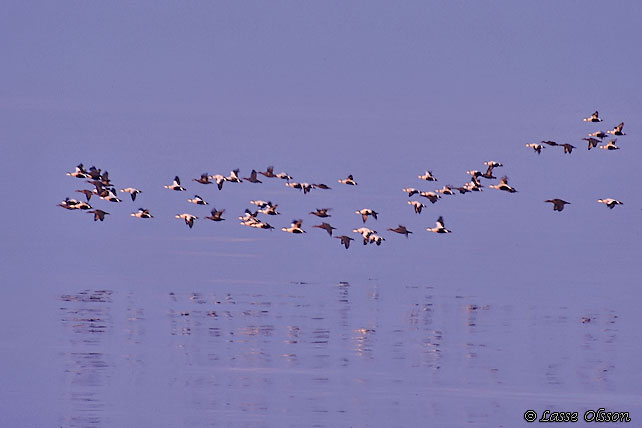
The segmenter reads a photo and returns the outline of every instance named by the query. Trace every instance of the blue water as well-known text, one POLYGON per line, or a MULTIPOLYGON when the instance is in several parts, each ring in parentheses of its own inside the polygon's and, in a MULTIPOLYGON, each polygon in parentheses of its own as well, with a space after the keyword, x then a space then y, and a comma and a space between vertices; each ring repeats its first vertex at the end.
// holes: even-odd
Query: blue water
POLYGON ((19 327, 12 338, 3 333, 2 351, 15 366, 3 376, 2 414, 7 426, 117 427, 140 426, 284 427, 495 426, 525 426, 522 415, 526 410, 579 411, 601 407, 630 413, 634 422, 642 414, 639 389, 642 362, 636 355, 642 335, 631 322, 638 313, 597 299, 562 304, 544 299, 533 302, 452 292, 447 284, 403 284, 372 279, 359 282, 216 283, 196 288, 183 284, 170 289, 137 287, 134 283, 106 289, 89 289, 75 286, 43 293, 41 301, 25 301, 15 307, 24 319, 11 326, 31 325, 28 308, 40 312, 39 337, 25 337, 19 327))

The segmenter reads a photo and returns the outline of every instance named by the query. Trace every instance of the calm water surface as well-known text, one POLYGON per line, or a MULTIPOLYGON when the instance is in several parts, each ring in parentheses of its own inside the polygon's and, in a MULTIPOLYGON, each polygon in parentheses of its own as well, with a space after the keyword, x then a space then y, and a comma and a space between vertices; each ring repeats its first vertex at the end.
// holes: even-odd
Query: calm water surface
MULTIPOLYGON (((395 284, 369 279, 363 282, 266 284, 220 283, 202 289, 186 290, 91 289, 73 287, 51 294, 40 309, 50 316, 51 324, 41 326, 49 337, 33 343, 20 341, 18 346, 39 353, 32 375, 46 378, 22 383, 10 375, 7 384, 12 399, 4 404, 12 426, 117 427, 144 426, 283 427, 526 426, 522 416, 526 409, 583 411, 600 407, 631 412, 633 422, 640 417, 640 361, 634 353, 639 349, 640 333, 626 322, 633 314, 619 312, 599 298, 565 306, 545 301, 534 303, 456 294, 441 286, 395 284), (47 395, 38 413, 27 415, 28 397, 37 398, 39 394, 47 395)), ((14 363, 19 368, 29 364, 29 355, 14 363)))

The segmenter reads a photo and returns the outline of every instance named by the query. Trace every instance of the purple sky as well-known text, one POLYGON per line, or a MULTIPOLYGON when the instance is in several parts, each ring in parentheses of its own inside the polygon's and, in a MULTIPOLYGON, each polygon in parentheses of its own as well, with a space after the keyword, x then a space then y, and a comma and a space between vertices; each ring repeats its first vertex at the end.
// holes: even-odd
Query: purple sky
POLYGON ((294 281, 327 282, 376 278, 395 283, 433 283, 494 298, 553 300, 559 291, 580 301, 584 292, 621 306, 639 301, 642 198, 639 182, 642 57, 639 53, 642 16, 641 2, 363 2, 140 2, 119 4, 87 2, 8 2, 2 15, 0 116, 1 168, 4 183, 0 258, 5 294, 0 305, 0 333, 7 336, 16 325, 14 299, 38 296, 44 288, 118 288, 120 283, 166 290, 180 283, 208 288, 219 281, 255 282, 261 285, 294 281), (112 204, 99 200, 95 205, 112 213, 104 223, 94 223, 88 214, 63 210, 55 205, 81 187, 82 182, 63 175, 79 162, 107 169, 117 188, 133 186, 144 190, 137 201, 112 204), (464 172, 492 159, 505 164, 495 175, 507 174, 519 193, 509 194, 486 188, 482 194, 447 196, 417 217, 400 189, 407 186, 428 190, 469 180, 464 172), (319 222, 307 212, 324 205, 335 208, 330 222, 346 235, 362 221, 352 211, 369 206, 381 213, 378 221, 366 224, 381 232, 402 223, 415 232, 409 239, 388 233, 382 247, 354 245, 347 251, 311 225, 319 222), (328 183, 334 189, 303 195, 267 178, 263 184, 226 184, 222 192, 190 181, 204 172, 225 174, 238 166, 242 177, 269 164, 303 181, 328 183), (278 229, 273 232, 243 228, 236 219, 253 199, 271 199, 284 214, 270 221, 278 229), (181 212, 209 213, 184 201, 197 193, 226 212, 227 221, 217 224, 197 221, 192 231, 173 216, 181 212), (581 138, 593 130, 609 129, 623 121, 627 135, 618 139, 619 151, 587 150, 581 138), (539 157, 523 145, 547 138, 577 146, 571 156, 549 147, 539 157), (445 237, 425 232, 441 214, 454 233, 445 237), (301 216, 307 235, 293 236, 277 230, 301 216), (558 197, 573 203, 557 214, 543 200, 558 197), (139 207, 149 208, 157 218, 146 222, 128 216, 139 207), (178 174, 189 191, 181 193, 162 189, 178 174), (625 204, 610 211, 595 200, 605 197, 619 198, 625 204), (360 186, 352 189, 335 181, 352 172, 360 186), (581 122, 597 108, 605 121, 598 125, 581 122), (429 168, 440 182, 423 183, 415 177, 429 168))
MULTIPOLYGON (((3 262, 11 279, 23 274, 28 255, 33 284, 71 270, 87 276, 99 270, 109 279, 126 273, 195 280, 214 264, 218 274, 228 278, 247 275, 245 259, 190 257, 193 250, 252 254, 260 269, 276 265, 279 278, 317 278, 331 262, 338 278, 351 273, 413 278, 430 268, 438 278, 445 265, 466 261, 478 277, 527 272, 525 279, 547 281, 553 278, 638 278, 639 266, 630 263, 640 255, 638 219, 642 201, 635 189, 638 176, 639 77, 642 59, 636 54, 642 8, 633 1, 604 6, 589 2, 557 4, 379 3, 306 5, 290 3, 201 4, 192 6, 152 3, 111 7, 85 3, 43 3, 37 8, 16 2, 7 6, 5 23, 2 107, 4 152, 2 169, 6 175, 5 199, 20 201, 21 215, 4 210, 3 262), (296 216, 311 224, 307 211, 324 204, 335 207, 333 220, 343 233, 360 223, 352 211, 368 205, 382 213, 377 230, 403 223, 417 232, 409 241, 391 235, 383 248, 356 248, 346 253, 316 229, 304 237, 242 229, 233 219, 255 198, 269 198, 281 204, 283 216, 274 222, 281 228, 296 216), (499 160, 519 193, 510 196, 487 188, 483 194, 447 197, 418 217, 412 214, 399 188, 409 186, 434 190, 414 177, 429 168, 444 184, 463 184, 466 169, 481 168, 486 159, 499 160), (96 205, 113 212, 104 224, 95 224, 85 215, 54 207, 81 184, 63 174, 79 162, 109 170, 117 187, 136 186, 145 192, 135 204, 96 205), (361 184, 357 189, 336 186, 331 192, 300 195, 271 180, 262 185, 227 186, 221 193, 190 182, 186 194, 173 194, 161 188, 177 173, 186 182, 203 172, 224 173, 237 166, 244 174, 271 164, 301 180, 334 183, 351 171, 361 184), (580 121, 598 108, 608 129, 623 120, 626 124, 620 152, 586 151, 579 138, 600 127, 580 121), (229 212, 225 224, 200 224, 189 232, 172 215, 194 209, 183 201, 197 191, 229 212), (569 157, 551 148, 538 157, 523 145, 543 138, 572 143, 580 148, 569 157), (455 233, 445 238, 421 232, 441 214, 455 233), (159 214, 153 222, 138 222, 127 215, 142 205, 159 214), (555 196, 574 203, 559 215, 541 201, 555 196), (594 201, 602 196, 623 199, 626 205, 610 212, 594 201), (141 258, 135 270, 126 260, 141 258), (504 255, 508 265, 492 265, 504 255), (258 241, 232 241, 247 237, 258 241)), ((460 280, 472 279, 470 272, 456 272, 460 280)))

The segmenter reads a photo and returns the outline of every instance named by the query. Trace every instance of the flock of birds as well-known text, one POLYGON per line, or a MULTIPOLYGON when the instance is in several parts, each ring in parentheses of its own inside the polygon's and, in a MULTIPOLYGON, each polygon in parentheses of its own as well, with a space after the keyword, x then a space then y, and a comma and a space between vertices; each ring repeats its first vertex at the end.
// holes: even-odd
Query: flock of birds
MULTIPOLYGON (((93 186, 93 189, 81 189, 74 191, 85 195, 86 202, 68 197, 57 205, 68 210, 82 210, 92 214, 95 221, 103 221, 110 213, 101 209, 93 208, 89 203, 92 197, 114 203, 122 202, 107 172, 93 166, 87 170, 81 162, 72 173, 67 171, 66 175, 84 180, 93 186)), ((231 170, 229 176, 204 174, 192 180, 202 185, 216 184, 218 189, 222 190, 224 183, 262 183, 257 174, 267 178, 284 180, 287 187, 299 190, 306 194, 314 189, 331 190, 327 184, 319 183, 295 182, 290 175, 284 172, 274 174, 274 167, 270 166, 264 171, 252 170, 249 177, 239 177, 239 169, 231 170)), ((410 187, 401 189, 411 197, 416 195, 434 204, 444 195, 451 195, 482 191, 483 186, 480 179, 491 180, 498 179, 493 175, 494 169, 504 166, 498 161, 487 161, 485 173, 478 170, 465 171, 471 176, 469 181, 458 187, 446 185, 434 191, 423 191, 410 187)), ((277 211, 278 205, 269 201, 253 200, 249 202, 256 207, 253 211, 248 209, 238 218, 241 225, 259 229, 275 229, 261 216, 276 216, 281 214, 277 211)), ((364 227, 370 216, 376 221, 379 213, 369 207, 354 211, 362 218, 363 226, 351 231, 361 236, 364 245, 371 244, 381 245, 385 239, 375 230, 364 227)), ((607 150, 618 150, 615 138, 605 144, 599 145, 608 136, 624 136, 622 122, 611 130, 591 132, 583 140, 588 142, 588 151, 596 147, 607 150)), ((569 143, 561 144, 554 141, 542 141, 541 144, 535 143, 525 144, 539 155, 546 146, 563 148, 564 153, 570 154, 575 147, 569 143)), ((517 190, 509 184, 507 176, 502 176, 495 185, 490 183, 487 187, 514 194, 517 190)), ((288 227, 281 227, 282 231, 295 234, 307 233, 302 227, 303 219, 294 219, 288 227)), ((445 226, 443 217, 439 216, 434 227, 427 227, 426 231, 441 234, 452 233, 445 226)), ((176 176, 171 184, 163 185, 165 189, 181 192, 188 190, 181 183, 180 177, 176 176)), ((216 222, 223 221, 224 209, 211 208, 210 215, 202 218, 216 222)), ((174 217, 183 220, 191 230, 198 216, 188 213, 181 213, 174 217)), ((570 202, 557 198, 544 201, 553 204, 553 210, 561 212, 570 202)), ((148 209, 140 208, 129 215, 142 219, 150 219, 154 217, 148 209)), ((308 213, 323 219, 331 217, 330 208, 319 208, 308 213)), ((142 191, 133 187, 120 188, 120 193, 128 193, 133 202, 142 191)), ((605 198, 596 200, 611 209, 623 202, 612 198, 605 198)), ((324 230, 332 237, 336 228, 326 222, 311 226, 324 230)), ((408 203, 418 215, 426 205, 419 200, 409 200, 408 203)), ((386 230, 408 237, 412 232, 403 225, 386 230)), ((347 235, 334 236, 347 250, 354 239, 347 235)), ((336 181, 342 185, 358 186, 352 174, 336 181)), ((210 205, 202 196, 196 195, 186 201, 196 205, 210 205)), ((416 177, 426 182, 438 181, 430 170, 416 177)), ((596 110, 591 116, 582 120, 586 122, 598 123, 603 121, 596 110)))
MULTIPOLYGON (((602 144, 604 139, 610 136, 616 137, 626 135, 623 131, 624 123, 621 122, 611 130, 604 131, 600 130, 589 133, 582 140, 587 142, 587 151, 597 147, 601 149, 610 150, 618 150, 621 148, 616 145, 617 138, 613 138, 605 144, 602 144)), ((537 154, 541 154, 542 149, 546 149, 546 145, 552 147, 562 147, 564 154, 571 154, 576 147, 568 143, 560 144, 554 141, 546 140, 539 143, 530 143, 525 146, 534 150, 537 154)), ((612 209, 617 205, 623 205, 621 201, 611 198, 603 198, 596 201, 599 203, 604 203, 608 208, 612 209)), ((562 211, 565 205, 571 203, 557 198, 545 201, 553 203, 553 209, 556 211, 562 211)), ((599 112, 595 111, 591 116, 582 119, 584 122, 599 123, 604 121, 599 116, 599 112)))

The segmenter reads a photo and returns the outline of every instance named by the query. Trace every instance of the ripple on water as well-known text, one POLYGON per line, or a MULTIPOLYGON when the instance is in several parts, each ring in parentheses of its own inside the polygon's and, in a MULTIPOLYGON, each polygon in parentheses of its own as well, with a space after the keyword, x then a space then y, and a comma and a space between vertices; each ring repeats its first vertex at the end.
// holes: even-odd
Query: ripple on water
POLYGON ((66 426, 99 426, 128 424, 136 413, 132 403, 147 394, 162 404, 150 418, 160 426, 170 420, 173 425, 258 427, 263 426, 389 426, 416 425, 416 421, 429 419, 443 426, 483 426, 523 410, 522 406, 553 402, 571 391, 609 392, 617 387, 618 362, 608 350, 619 346, 618 315, 612 310, 499 303, 421 285, 389 287, 374 280, 359 284, 294 283, 275 286, 217 283, 211 289, 148 295, 100 290, 87 290, 59 296, 61 323, 67 344, 61 354, 65 377, 63 404, 66 426), (454 416, 451 411, 454 405, 461 409, 454 416))
POLYGON ((66 412, 63 418, 69 427, 98 427, 103 425, 106 405, 104 399, 104 389, 109 379, 114 373, 114 366, 111 353, 105 351, 104 341, 110 334, 113 328, 112 301, 112 290, 85 290, 74 294, 66 294, 59 296, 59 301, 65 303, 60 308, 62 326, 68 340, 68 345, 62 354, 65 377, 64 408, 66 412))

